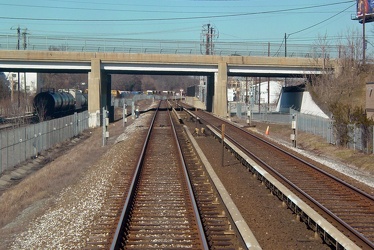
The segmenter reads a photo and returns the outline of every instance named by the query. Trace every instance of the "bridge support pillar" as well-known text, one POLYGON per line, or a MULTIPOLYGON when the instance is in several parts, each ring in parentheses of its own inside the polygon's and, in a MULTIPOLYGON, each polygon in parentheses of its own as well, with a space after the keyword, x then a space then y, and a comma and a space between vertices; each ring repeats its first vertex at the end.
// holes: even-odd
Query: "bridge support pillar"
POLYGON ((225 62, 219 62, 218 65, 218 73, 215 73, 214 82, 214 101, 213 112, 217 115, 222 117, 226 117, 227 115, 227 63, 225 62))
POLYGON ((100 59, 91 59, 91 72, 89 72, 88 81, 88 101, 89 123, 89 127, 93 128, 101 126, 102 121, 101 116, 103 106, 108 111, 111 104, 111 76, 106 74, 102 72, 101 67, 101 63, 100 59))
POLYGON ((215 79, 214 75, 211 75, 207 76, 207 81, 206 88, 207 86, 206 95, 206 110, 209 112, 213 112, 213 106, 214 88, 214 79, 215 79))

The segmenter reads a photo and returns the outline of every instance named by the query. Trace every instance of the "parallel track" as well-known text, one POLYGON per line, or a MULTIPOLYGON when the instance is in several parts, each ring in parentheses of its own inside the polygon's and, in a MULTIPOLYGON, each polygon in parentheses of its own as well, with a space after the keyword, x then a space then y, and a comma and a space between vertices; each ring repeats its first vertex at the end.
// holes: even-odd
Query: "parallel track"
POLYGON ((209 124, 219 131, 223 122, 225 125, 225 136, 241 149, 249 155, 260 165, 275 176, 290 189, 304 199, 304 201, 321 214, 359 246, 364 249, 374 249, 374 198, 360 190, 319 169, 311 164, 290 153, 278 146, 268 142, 257 136, 202 111, 194 112, 205 124, 209 124))
MULTIPOLYGON (((243 249, 247 249, 247 247, 251 247, 251 249, 262 249, 255 238, 248 239, 250 232, 244 228, 240 228, 246 235, 243 237, 232 218, 219 192, 216 188, 207 170, 198 155, 182 126, 175 126, 178 135, 178 139, 185 159, 197 203, 203 223, 204 228, 210 249, 230 249, 234 250, 243 249), (243 242, 245 237, 248 242, 243 242)), ((235 211, 230 212, 237 213, 235 211)))

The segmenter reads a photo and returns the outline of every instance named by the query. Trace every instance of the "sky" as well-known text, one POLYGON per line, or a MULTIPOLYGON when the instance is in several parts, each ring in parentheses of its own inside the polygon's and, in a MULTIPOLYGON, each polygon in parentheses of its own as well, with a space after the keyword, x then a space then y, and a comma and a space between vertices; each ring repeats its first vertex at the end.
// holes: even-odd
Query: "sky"
MULTIPOLYGON (((278 1, 252 0, 154 0, 119 1, 109 0, 104 1, 92 0, 0 0, 0 35, 16 34, 17 26, 26 31, 30 35, 76 37, 109 38, 156 40, 165 40, 200 41, 203 30, 209 23, 213 27, 216 37, 220 41, 235 42, 282 42, 286 33, 288 38, 287 43, 312 43, 320 37, 326 36, 332 43, 339 37, 343 37, 355 30, 361 35, 363 25, 352 19, 356 12, 356 1, 330 0, 282 0, 278 1)), ((366 38, 374 41, 374 30, 371 23, 366 25, 366 38)))

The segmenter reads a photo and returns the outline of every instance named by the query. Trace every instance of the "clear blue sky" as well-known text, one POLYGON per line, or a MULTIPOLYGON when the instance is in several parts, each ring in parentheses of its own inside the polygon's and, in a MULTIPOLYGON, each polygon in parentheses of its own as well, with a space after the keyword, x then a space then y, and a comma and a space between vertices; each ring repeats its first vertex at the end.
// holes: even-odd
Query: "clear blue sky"
MULTIPOLYGON (((100 38, 125 38, 199 41, 202 30, 202 26, 209 23, 213 25, 219 35, 219 41, 229 41, 236 42, 247 41, 270 42, 282 42, 285 33, 291 34, 288 39, 288 43, 312 43, 320 36, 327 35, 329 39, 333 40, 340 36, 346 36, 350 30, 357 30, 361 35, 362 25, 350 18, 356 13, 356 1, 330 0, 281 0, 277 1, 249 0, 154 0, 119 1, 109 0, 104 1, 94 0, 0 0, 0 35, 16 34, 16 29, 19 25, 22 29, 27 28, 29 33, 33 35, 57 36, 86 36, 100 38)), ((369 41, 374 40, 374 32, 372 24, 366 24, 366 34, 369 41)))

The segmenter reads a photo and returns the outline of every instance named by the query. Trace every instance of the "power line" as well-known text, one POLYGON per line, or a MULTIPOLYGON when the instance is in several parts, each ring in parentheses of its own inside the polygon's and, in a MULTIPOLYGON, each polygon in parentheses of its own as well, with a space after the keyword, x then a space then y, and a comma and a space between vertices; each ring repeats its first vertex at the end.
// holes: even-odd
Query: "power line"
MULTIPOLYGON (((184 27, 172 29, 153 31, 147 31, 131 32, 109 33, 96 33, 95 31, 95 37, 100 37, 100 36, 104 37, 111 36, 120 36, 139 35, 160 34, 178 33, 182 33, 194 31, 200 31, 200 29, 195 26, 191 26, 193 27, 184 27)), ((89 38, 92 37, 92 33, 74 32, 63 32, 53 31, 48 33, 52 34, 61 35, 65 37, 68 35, 72 37, 71 35, 79 35, 79 37, 85 37, 89 38)), ((33 35, 38 37, 38 33, 42 33, 45 31, 41 30, 33 30, 33 35)), ((11 35, 13 34, 8 34, 2 33, 2 35, 11 35)), ((43 36, 45 36, 44 33, 43 36)))
POLYGON ((75 22, 135 22, 158 21, 167 21, 199 19, 206 19, 219 18, 234 17, 256 15, 271 14, 276 13, 294 11, 302 10, 311 9, 330 6, 343 4, 347 3, 351 3, 353 1, 346 1, 342 2, 339 2, 327 4, 318 5, 302 7, 284 9, 265 11, 242 13, 231 14, 217 15, 202 16, 186 17, 159 18, 151 18, 121 19, 74 19, 52 18, 41 18, 19 17, 11 17, 1 16, 0 19, 15 20, 40 21, 75 22))
MULTIPOLYGON (((81 1, 71 0, 73 1, 65 0, 66 1, 58 0, 50 0, 50 2, 67 3, 74 3, 74 5, 79 4, 85 4, 85 8, 71 7, 54 6, 40 5, 31 5, 21 4, 7 3, 1 5, 7 6, 26 7, 49 8, 68 9, 75 10, 73 9, 82 10, 80 9, 87 10, 109 10, 118 11, 118 8, 114 9, 99 8, 95 9, 91 8, 87 8, 87 4, 92 5, 118 6, 145 7, 169 8, 179 8, 192 7, 187 5, 186 6, 180 5, 171 5, 163 6, 159 4, 147 4, 127 3, 129 4, 123 3, 115 3, 99 2, 85 1, 81 1)), ((248 7, 255 8, 264 7, 262 6, 253 6, 251 5, 247 6, 243 6, 233 5, 230 3, 230 6, 224 6, 227 14, 227 8, 238 8, 236 7, 243 8, 248 7)), ((321 7, 349 2, 353 2, 355 0, 350 0, 352 1, 338 2, 328 4, 320 5, 321 7)), ((206 6, 200 6, 198 7, 208 7, 212 8, 212 5, 206 6)), ((217 2, 233 2, 231 1, 215 1, 217 2)), ((204 11, 204 13, 216 13, 214 12, 210 12, 204 11)), ((133 10, 123 10, 126 11, 135 11, 133 10)), ((263 6, 268 6, 267 4, 263 6)), ((243 1, 247 3, 247 1, 243 1)), ((168 12, 170 11, 165 11, 168 12)))
MULTIPOLYGON (((57 9, 60 10, 64 9, 68 10, 91 11, 99 11, 122 12, 128 12, 135 13, 133 12, 142 13, 165 13, 182 14, 200 14, 205 13, 203 14, 223 13, 227 14, 227 11, 223 12, 219 11, 205 11, 199 12, 195 11, 191 12, 187 11, 177 11, 173 10, 169 11, 163 10, 147 10, 125 9, 121 9, 115 8, 117 9, 99 8, 77 7, 72 7, 54 6, 38 5, 16 4, 10 3, 1 4, 4 6, 23 7, 32 8, 57 9)), ((300 11, 300 9, 297 10, 295 10, 297 14, 304 13, 308 14, 309 13, 314 13, 312 14, 321 13, 335 13, 331 11, 318 11, 320 12, 312 11, 300 11)), ((327 5, 320 5, 320 7, 324 7, 327 5)), ((308 8, 306 7, 299 7, 302 8, 308 8)), ((236 14, 234 13, 229 13, 232 14, 236 14)), ((335 4, 339 4, 341 3, 337 3, 335 4)), ((289 11, 292 12, 292 10, 289 11)), ((236 13, 239 14, 241 13, 236 13)))
POLYGON ((331 19, 344 12, 355 5, 354 3, 353 5, 351 5, 345 9, 333 15, 328 18, 324 19, 324 20, 312 25, 297 31, 289 34, 287 36, 285 33, 284 39, 283 39, 281 44, 278 50, 275 54, 278 54, 283 44, 285 44, 285 56, 287 52, 286 51, 287 41, 288 37, 294 34, 296 34, 314 27, 318 26, 318 25, 327 21, 331 19))
POLYGON ((288 36, 299 33, 303 31, 307 30, 325 22, 331 19, 344 12, 355 5, 354 3, 353 5, 352 5, 341 11, 326 19, 315 24, 308 27, 292 33, 288 34, 288 36))
MULTIPOLYGON (((97 8, 77 7, 72 7, 52 6, 34 5, 16 4, 1 4, 7 6, 21 7, 36 8, 57 9, 62 10, 60 9, 72 10, 76 10, 83 11, 81 10, 88 11, 100 11, 121 12, 128 12, 135 13, 133 12, 142 13, 159 13, 188 14, 193 14, 200 13, 198 14, 208 13, 205 11, 199 12, 193 11, 195 12, 181 11, 168 11, 162 10, 164 11, 156 10, 147 10, 121 9, 117 9, 97 8)), ((224 13, 222 12, 207 12, 210 13, 224 13)))

